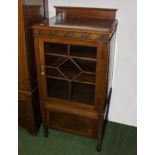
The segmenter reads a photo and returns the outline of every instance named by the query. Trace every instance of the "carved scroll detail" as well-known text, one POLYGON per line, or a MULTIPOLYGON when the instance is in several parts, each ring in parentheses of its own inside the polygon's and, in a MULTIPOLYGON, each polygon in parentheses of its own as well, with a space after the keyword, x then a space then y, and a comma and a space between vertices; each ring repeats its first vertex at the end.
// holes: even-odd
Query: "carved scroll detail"
POLYGON ((70 31, 58 30, 49 30, 45 29, 47 30, 43 29, 45 30, 41 29, 43 30, 34 29, 33 32, 33 36, 44 36, 53 37, 66 38, 70 38, 83 40, 92 41, 97 41, 108 42, 109 40, 109 36, 103 33, 99 33, 83 32, 70 31))

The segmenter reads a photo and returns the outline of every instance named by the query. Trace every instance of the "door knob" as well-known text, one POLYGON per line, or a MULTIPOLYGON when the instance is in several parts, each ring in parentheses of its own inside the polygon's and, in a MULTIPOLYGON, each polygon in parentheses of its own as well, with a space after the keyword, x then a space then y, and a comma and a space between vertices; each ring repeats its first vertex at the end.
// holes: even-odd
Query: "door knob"
POLYGON ((42 77, 44 74, 45 76, 44 65, 41 65, 41 73, 42 77))

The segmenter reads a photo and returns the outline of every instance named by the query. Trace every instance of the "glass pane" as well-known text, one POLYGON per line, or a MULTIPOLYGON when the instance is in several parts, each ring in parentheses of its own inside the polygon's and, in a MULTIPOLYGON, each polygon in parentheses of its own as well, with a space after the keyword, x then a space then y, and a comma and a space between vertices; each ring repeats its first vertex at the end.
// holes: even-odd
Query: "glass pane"
POLYGON ((70 48, 70 55, 72 56, 83 57, 96 59, 96 54, 97 48, 95 47, 82 46, 76 45, 71 45, 70 48))
POLYGON ((52 97, 60 99, 69 99, 69 84, 68 82, 64 80, 60 80, 52 78, 46 78, 47 82, 47 93, 49 97, 52 97))
POLYGON ((74 79, 77 81, 86 82, 94 84, 93 83, 95 84, 96 76, 95 74, 89 74, 83 73, 81 74, 74 79))
POLYGON ((96 73, 96 52, 97 48, 95 47, 82 46, 74 45, 70 45, 69 49, 67 44, 55 43, 48 43, 46 42, 44 47, 45 49, 45 61, 46 73, 47 91, 47 95, 50 97, 61 99, 74 101, 76 102, 83 103, 91 105, 94 105, 95 101, 95 95, 96 73))
POLYGON ((80 102, 92 105, 93 103, 94 105, 95 99, 95 86, 93 85, 80 83, 76 82, 72 82, 72 101, 80 102))
POLYGON ((83 60, 79 59, 74 59, 74 60, 80 67, 80 69, 81 67, 83 71, 84 70, 86 72, 91 72, 95 73, 96 71, 96 61, 83 60))
POLYGON ((67 60, 65 63, 60 66, 60 70, 70 79, 72 79, 77 75, 81 72, 80 71, 76 65, 70 60, 67 60))
POLYGON ((56 67, 62 63, 66 58, 58 56, 46 55, 45 56, 45 64, 48 66, 56 67))
POLYGON ((57 77, 63 78, 63 75, 62 77, 61 73, 58 72, 57 69, 51 68, 46 68, 46 76, 57 77))
POLYGON ((46 53, 57 54, 64 55, 68 55, 68 45, 64 44, 56 43, 47 43, 46 41, 45 46, 45 51, 46 53))

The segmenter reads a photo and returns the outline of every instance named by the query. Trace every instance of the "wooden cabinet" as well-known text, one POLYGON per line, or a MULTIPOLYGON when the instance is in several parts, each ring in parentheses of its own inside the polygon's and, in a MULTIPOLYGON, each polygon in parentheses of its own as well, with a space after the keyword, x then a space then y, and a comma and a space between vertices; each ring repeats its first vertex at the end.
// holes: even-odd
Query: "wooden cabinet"
POLYGON ((44 19, 44 1, 42 0, 18 0, 18 53, 18 97, 18 114, 19 124, 20 126, 25 128, 32 134, 36 134, 38 130, 41 120, 41 116, 39 103, 38 90, 37 78, 35 60, 35 55, 34 48, 33 39, 30 28, 32 25, 43 21, 44 19))
POLYGON ((111 86, 113 66, 114 46, 115 34, 117 26, 117 21, 115 18, 116 9, 99 9, 64 7, 56 7, 56 16, 43 23, 37 24, 32 26, 32 30, 34 38, 36 57, 39 88, 40 99, 42 112, 44 131, 46 137, 48 134, 48 128, 51 128, 61 130, 80 135, 97 139, 97 150, 101 150, 101 145, 104 126, 106 121, 106 117, 110 95, 112 90, 111 86))

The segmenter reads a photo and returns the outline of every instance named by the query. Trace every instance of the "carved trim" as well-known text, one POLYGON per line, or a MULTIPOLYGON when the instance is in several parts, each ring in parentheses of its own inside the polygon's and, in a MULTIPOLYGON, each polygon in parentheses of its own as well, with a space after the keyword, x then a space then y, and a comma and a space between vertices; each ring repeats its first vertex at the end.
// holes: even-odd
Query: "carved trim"
POLYGON ((71 31, 57 30, 42 30, 34 29, 33 32, 33 36, 44 36, 53 37, 66 38, 70 38, 83 40, 92 41, 97 41, 108 42, 109 40, 109 35, 103 33, 99 33, 83 32, 75 32, 71 31))

